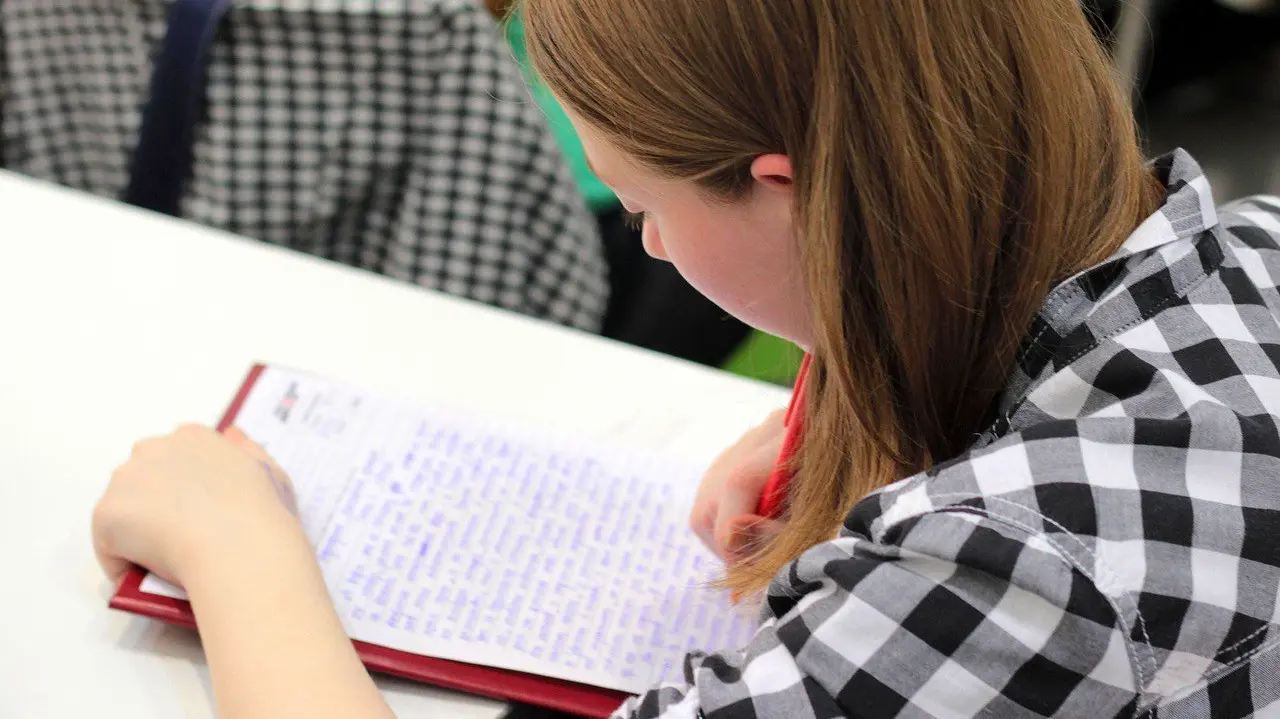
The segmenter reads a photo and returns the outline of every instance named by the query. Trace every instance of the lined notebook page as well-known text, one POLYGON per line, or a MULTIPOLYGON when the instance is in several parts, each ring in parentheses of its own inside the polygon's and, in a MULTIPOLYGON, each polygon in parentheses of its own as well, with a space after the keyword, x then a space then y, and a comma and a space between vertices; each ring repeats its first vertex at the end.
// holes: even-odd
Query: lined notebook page
MULTIPOLYGON (((755 611, 731 606, 724 594, 704 586, 718 574, 720 564, 687 529, 686 521, 700 474, 699 467, 672 465, 651 454, 578 442, 537 428, 501 425, 455 412, 414 407, 321 378, 272 367, 260 376, 235 423, 276 457, 294 481, 302 521, 316 551, 333 599, 350 637, 418 654, 496 666, 634 692, 679 675, 685 652, 745 646, 755 630, 755 611)), ((179 595, 157 579, 148 576, 143 591, 179 595)))

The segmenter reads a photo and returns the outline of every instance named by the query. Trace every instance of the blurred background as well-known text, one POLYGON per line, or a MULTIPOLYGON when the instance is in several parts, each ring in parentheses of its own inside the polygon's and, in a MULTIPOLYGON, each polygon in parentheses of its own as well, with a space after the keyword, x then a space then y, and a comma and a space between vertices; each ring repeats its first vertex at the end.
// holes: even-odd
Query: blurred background
MULTIPOLYGON (((1280 3, 1275 0, 1149 0, 1131 4, 1140 31, 1132 49, 1117 54, 1132 61, 1136 106, 1152 155, 1180 145, 1191 152, 1205 168, 1219 201, 1248 194, 1280 194, 1280 3)), ((1121 9, 1116 6, 1104 11, 1108 35, 1114 44, 1121 9)))
MULTIPOLYGON (((660 352, 769 382, 791 383, 801 356, 795 346, 747 328, 700 296, 668 265, 649 259, 611 192, 590 173, 572 128, 552 97, 525 70, 523 27, 509 0, 406 0, 402 3, 363 0, 4 0, 0 2, 0 167, 125 201, 660 352)), ((1219 202, 1254 193, 1280 194, 1280 0, 1081 0, 1099 38, 1111 51, 1132 95, 1150 156, 1183 146, 1204 166, 1219 202)))

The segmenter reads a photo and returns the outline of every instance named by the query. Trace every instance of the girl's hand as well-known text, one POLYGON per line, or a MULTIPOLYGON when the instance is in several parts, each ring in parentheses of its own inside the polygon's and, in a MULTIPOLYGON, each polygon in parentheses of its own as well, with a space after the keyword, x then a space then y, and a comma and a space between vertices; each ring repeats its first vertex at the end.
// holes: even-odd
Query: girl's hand
POLYGON ((93 542, 98 559, 109 579, 118 584, 131 564, 139 565, 180 586, 190 569, 214 553, 260 548, 302 531, 296 519, 293 492, 286 475, 261 448, 235 428, 223 435, 203 426, 187 425, 164 437, 147 439, 136 444, 129 460, 114 473, 103 497, 98 502, 93 517, 93 542))
POLYGON ((187 588, 208 661, 217 714, 228 719, 344 718, 395 719, 361 662, 333 606, 313 550, 291 510, 292 492, 284 473, 261 448, 233 429, 223 435, 204 427, 186 425, 167 437, 145 440, 134 447, 133 455, 114 475, 95 511, 93 534, 98 557, 108 575, 117 582, 132 562, 187 588))
POLYGON ((713 552, 726 561, 730 561, 741 555, 750 546, 776 532, 781 524, 756 514, 766 482, 778 459, 785 438, 784 409, 770 414, 763 423, 749 431, 715 460, 704 476, 697 493, 690 519, 691 528, 713 552))

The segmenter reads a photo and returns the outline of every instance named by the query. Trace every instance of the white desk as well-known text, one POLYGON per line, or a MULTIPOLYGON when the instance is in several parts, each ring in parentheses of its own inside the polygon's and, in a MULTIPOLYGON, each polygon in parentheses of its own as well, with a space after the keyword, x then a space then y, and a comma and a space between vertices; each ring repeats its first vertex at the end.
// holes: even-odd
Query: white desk
MULTIPOLYGON (((251 361, 283 363, 404 395, 616 437, 648 446, 709 456, 787 398, 780 390, 449 298, 349 269, 0 172, 0 546, 5 558, 0 588, 0 717, 127 719, 214 716, 209 678, 198 644, 190 634, 105 609, 108 592, 93 561, 89 533, 90 512, 112 470, 140 436, 168 431, 183 420, 215 421, 251 361)), ((498 717, 503 704, 388 680, 379 681, 400 717, 498 717)))

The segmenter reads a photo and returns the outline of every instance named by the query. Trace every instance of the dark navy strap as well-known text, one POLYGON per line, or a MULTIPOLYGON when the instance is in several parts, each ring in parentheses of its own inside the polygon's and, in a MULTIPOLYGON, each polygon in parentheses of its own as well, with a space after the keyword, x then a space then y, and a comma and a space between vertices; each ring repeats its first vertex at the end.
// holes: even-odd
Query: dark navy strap
POLYGON ((138 144, 131 164, 129 182, 124 199, 130 204, 171 215, 178 215, 183 189, 192 167, 194 132, 200 114, 205 85, 205 69, 218 25, 228 8, 230 0, 173 0, 169 11, 167 31, 153 68, 150 97, 143 112, 138 144))

